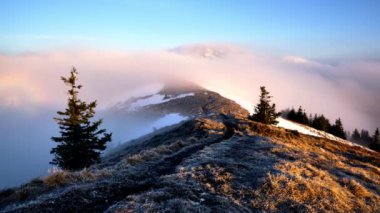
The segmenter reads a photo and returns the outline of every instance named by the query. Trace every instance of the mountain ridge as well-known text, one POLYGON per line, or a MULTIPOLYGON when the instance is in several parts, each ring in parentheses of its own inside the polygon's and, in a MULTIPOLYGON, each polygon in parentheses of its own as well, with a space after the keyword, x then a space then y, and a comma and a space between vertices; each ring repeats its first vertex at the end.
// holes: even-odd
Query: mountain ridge
POLYGON ((162 89, 157 92, 153 92, 152 94, 141 97, 134 97, 118 105, 115 110, 133 113, 134 112, 143 114, 146 113, 153 113, 164 114, 168 111, 172 113, 179 113, 185 116, 204 115, 212 113, 220 113, 237 115, 246 117, 250 113, 234 101, 233 101, 222 96, 217 92, 211 91, 193 83, 188 82, 184 82, 178 83, 170 83, 165 85, 162 89), (140 103, 144 101, 145 99, 145 103, 140 103))
POLYGON ((194 95, 159 103, 160 107, 145 106, 144 110, 150 109, 162 113, 172 112, 192 101, 198 103, 206 103, 207 97, 212 97, 216 103, 209 108, 211 112, 204 111, 178 123, 153 132, 122 145, 104 157, 102 163, 74 173, 57 169, 47 176, 37 178, 21 187, 0 191, 0 212, 79 212, 83 211, 100 212, 287 212, 342 212, 346 211, 375 212, 380 210, 380 154, 366 149, 335 141, 327 138, 304 134, 297 131, 259 123, 249 120, 246 115, 223 107, 235 105, 216 93, 204 95, 204 91, 193 91, 194 95), (171 105, 173 109, 165 111, 161 110, 171 105))

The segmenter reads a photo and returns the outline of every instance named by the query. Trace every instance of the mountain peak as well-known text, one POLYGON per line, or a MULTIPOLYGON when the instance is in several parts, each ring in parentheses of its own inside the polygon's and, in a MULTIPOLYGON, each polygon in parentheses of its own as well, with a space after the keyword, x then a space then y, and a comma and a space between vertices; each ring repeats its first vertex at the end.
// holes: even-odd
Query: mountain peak
POLYGON ((116 107, 117 111, 121 111, 125 114, 131 113, 149 115, 153 117, 162 117, 171 113, 177 113, 183 116, 190 117, 194 117, 215 114, 230 114, 236 116, 248 117, 249 112, 233 101, 224 97, 217 93, 209 90, 190 82, 170 82, 161 90, 157 93, 141 97, 135 97, 124 102, 116 107))
POLYGON ((220 59, 229 57, 230 55, 239 53, 246 52, 246 49, 241 46, 237 45, 225 44, 194 44, 190 45, 186 45, 177 47, 170 50, 168 51, 173 52, 178 54, 192 56, 197 58, 212 59, 220 59))
POLYGON ((159 93, 161 94, 176 95, 183 93, 199 92, 206 91, 208 91, 207 90, 199 85, 192 82, 186 81, 170 81, 172 82, 167 82, 163 88, 159 93))

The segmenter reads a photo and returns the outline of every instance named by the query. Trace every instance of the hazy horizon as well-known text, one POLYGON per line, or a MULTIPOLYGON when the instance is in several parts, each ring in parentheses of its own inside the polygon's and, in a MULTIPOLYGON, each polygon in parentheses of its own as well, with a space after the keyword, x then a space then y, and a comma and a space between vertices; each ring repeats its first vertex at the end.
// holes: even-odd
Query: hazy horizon
POLYGON ((260 85, 267 86, 280 110, 288 108, 302 106, 311 114, 324 114, 332 121, 341 117, 346 128, 351 131, 355 128, 363 128, 372 131, 377 127, 380 119, 380 110, 376 107, 380 100, 378 95, 380 76, 380 61, 371 59, 343 59, 326 62, 313 60, 296 56, 276 56, 258 52, 247 46, 232 44, 192 44, 179 47, 153 51, 63 51, 9 55, 0 55, 0 66, 2 87, 0 94, 2 98, 1 107, 12 108, 31 113, 36 113, 41 108, 62 109, 65 105, 65 86, 60 80, 60 76, 65 76, 74 65, 80 73, 80 81, 84 86, 81 96, 88 100, 98 100, 100 109, 105 109, 134 96, 139 96, 141 91, 157 84, 173 81, 190 81, 206 88, 220 93, 236 101, 244 107, 251 111, 257 100, 260 85))

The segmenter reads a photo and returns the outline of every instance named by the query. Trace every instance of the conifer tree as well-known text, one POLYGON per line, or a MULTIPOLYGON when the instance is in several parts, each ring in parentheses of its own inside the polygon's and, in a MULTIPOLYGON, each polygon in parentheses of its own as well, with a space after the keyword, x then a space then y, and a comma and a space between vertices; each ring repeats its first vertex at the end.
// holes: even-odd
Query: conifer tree
POLYGON ((296 113, 293 107, 288 113, 287 115, 287 119, 291 120, 292 121, 296 121, 296 113))
POLYGON ((361 137, 361 142, 363 142, 363 143, 368 145, 371 144, 372 140, 371 136, 370 135, 368 130, 362 129, 361 132, 360 139, 361 137))
POLYGON ((254 114, 250 117, 251 120, 259 122, 266 124, 277 124, 276 118, 280 116, 281 113, 276 112, 276 108, 275 104, 270 105, 271 100, 270 100, 272 96, 269 95, 269 93, 264 86, 261 86, 260 89, 261 90, 260 99, 259 103, 256 106, 254 110, 254 114))
POLYGON ((323 113, 322 115, 318 116, 319 115, 315 115, 311 125, 313 128, 327 132, 330 130, 331 126, 331 125, 328 119, 324 117, 323 113))
POLYGON ((295 122, 307 125, 309 125, 309 119, 306 113, 305 114, 305 109, 304 111, 300 105, 297 112, 293 108, 289 111, 287 115, 287 119, 292 120, 290 121, 295 121, 295 122))
POLYGON ((335 124, 331 126, 329 133, 330 133, 334 135, 343 139, 346 139, 346 134, 344 130, 342 122, 340 118, 338 118, 335 122, 335 124))
POLYGON ((378 151, 380 151, 380 135, 379 128, 376 128, 375 132, 373 136, 371 144, 368 146, 372 149, 378 151))
POLYGON ((359 142, 361 138, 360 135, 359 131, 355 128, 351 137, 352 140, 356 142, 359 142))
POLYGON ((105 129, 98 129, 102 122, 101 119, 94 122, 89 121, 95 115, 96 101, 86 103, 78 98, 78 93, 82 86, 77 84, 77 77, 78 73, 74 67, 73 67, 68 78, 62 76, 61 78, 64 83, 69 86, 67 108, 63 111, 57 111, 58 117, 53 118, 58 123, 60 130, 60 136, 56 137, 52 137, 52 140, 59 144, 50 151, 54 154, 54 158, 51 163, 64 169, 73 170, 78 170, 89 166, 100 161, 100 152, 106 148, 106 143, 111 141, 111 134, 107 133, 105 129))
POLYGON ((297 119, 297 123, 298 122, 302 124, 308 124, 309 122, 308 118, 305 112, 300 105, 299 108, 296 114, 297 119))

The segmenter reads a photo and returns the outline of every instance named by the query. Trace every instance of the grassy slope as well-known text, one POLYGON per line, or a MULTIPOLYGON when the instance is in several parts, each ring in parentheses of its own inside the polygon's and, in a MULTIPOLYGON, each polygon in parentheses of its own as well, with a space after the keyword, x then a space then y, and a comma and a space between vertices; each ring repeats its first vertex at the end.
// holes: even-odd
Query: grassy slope
POLYGON ((20 188, 0 192, 0 211, 80 211, 84 210, 117 212, 134 211, 140 212, 173 211, 204 212, 237 212, 255 212, 270 211, 287 212, 292 211, 323 212, 380 212, 380 154, 322 138, 303 135, 297 132, 260 124, 243 119, 229 118, 223 116, 213 119, 194 119, 158 135, 137 141, 110 157, 102 164, 86 170, 74 173, 62 171, 34 181, 20 188))

